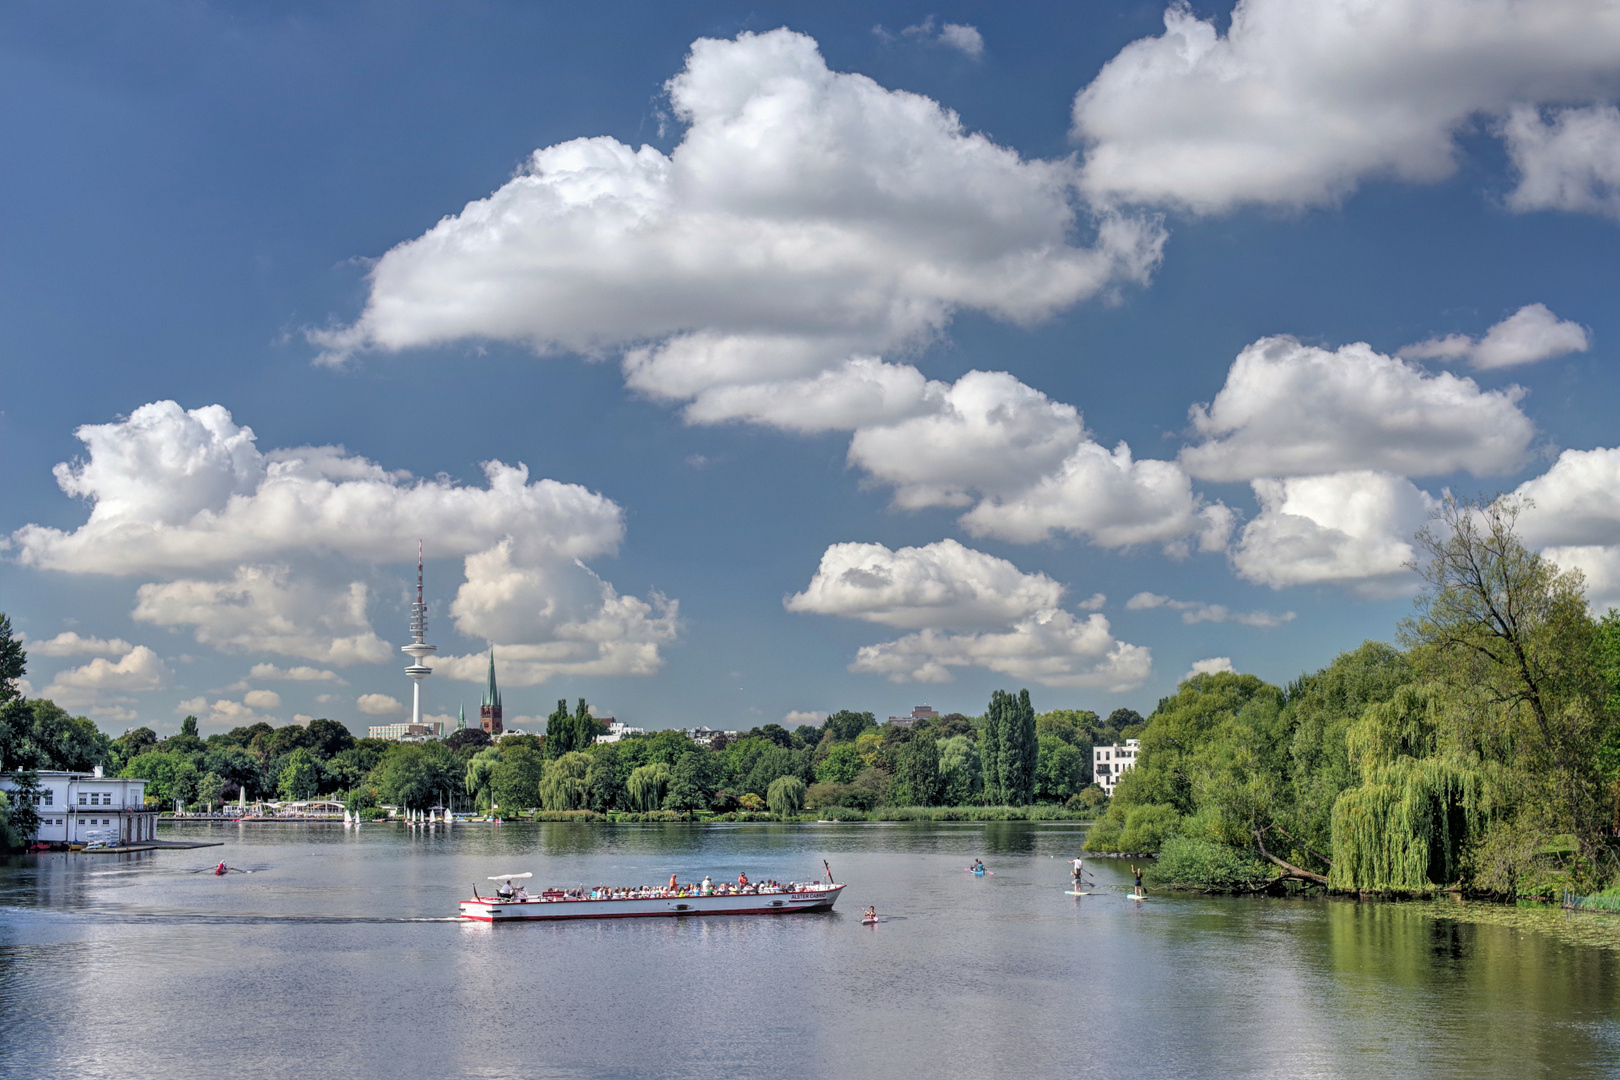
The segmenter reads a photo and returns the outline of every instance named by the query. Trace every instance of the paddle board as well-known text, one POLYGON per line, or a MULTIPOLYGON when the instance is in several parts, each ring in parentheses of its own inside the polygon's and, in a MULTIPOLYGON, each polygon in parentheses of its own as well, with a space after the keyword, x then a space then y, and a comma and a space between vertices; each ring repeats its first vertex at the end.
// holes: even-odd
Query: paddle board
POLYGON ((1064 894, 1074 896, 1086 896, 1093 895, 1093 893, 1088 891, 1077 892, 1075 891, 1066 891, 1064 894))

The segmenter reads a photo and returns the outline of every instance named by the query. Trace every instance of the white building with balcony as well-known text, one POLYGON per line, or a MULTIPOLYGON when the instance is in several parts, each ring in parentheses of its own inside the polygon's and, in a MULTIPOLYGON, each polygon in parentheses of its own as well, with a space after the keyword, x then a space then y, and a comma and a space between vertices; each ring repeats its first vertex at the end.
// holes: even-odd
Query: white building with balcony
POLYGON ((1095 781, 1111 798, 1120 776, 1134 767, 1139 751, 1139 739, 1128 739, 1124 745, 1096 746, 1093 751, 1094 760, 1093 769, 1095 781))
MULTIPOLYGON (((144 806, 145 779, 105 777, 98 765, 92 772, 40 771, 36 774, 41 791, 34 804, 41 822, 34 839, 49 843, 84 843, 99 839, 113 839, 127 843, 155 839, 158 811, 144 806)), ((12 798, 16 783, 15 775, 0 776, 0 787, 12 798)))

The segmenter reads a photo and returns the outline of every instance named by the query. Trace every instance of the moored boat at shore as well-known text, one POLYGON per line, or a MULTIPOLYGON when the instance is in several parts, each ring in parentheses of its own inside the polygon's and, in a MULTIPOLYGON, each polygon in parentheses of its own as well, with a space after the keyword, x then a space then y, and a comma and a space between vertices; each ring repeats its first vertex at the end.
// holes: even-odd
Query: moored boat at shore
MULTIPOLYGON (((698 886, 642 887, 633 889, 545 890, 535 895, 481 896, 475 888, 473 899, 461 901, 459 908, 462 919, 487 922, 706 915, 777 915, 831 910, 845 886, 834 882, 829 871, 824 881, 758 884, 740 888, 729 884, 707 889, 698 886)), ((510 880, 530 875, 503 875, 491 880, 510 880)))

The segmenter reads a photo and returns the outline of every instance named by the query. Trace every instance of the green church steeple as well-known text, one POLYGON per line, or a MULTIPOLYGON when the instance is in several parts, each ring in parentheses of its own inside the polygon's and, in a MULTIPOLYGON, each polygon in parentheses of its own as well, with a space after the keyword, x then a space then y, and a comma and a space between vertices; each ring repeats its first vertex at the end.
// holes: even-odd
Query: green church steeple
POLYGON ((481 701, 481 707, 487 709, 501 709, 501 697, 497 686, 493 650, 491 646, 486 686, 481 701))

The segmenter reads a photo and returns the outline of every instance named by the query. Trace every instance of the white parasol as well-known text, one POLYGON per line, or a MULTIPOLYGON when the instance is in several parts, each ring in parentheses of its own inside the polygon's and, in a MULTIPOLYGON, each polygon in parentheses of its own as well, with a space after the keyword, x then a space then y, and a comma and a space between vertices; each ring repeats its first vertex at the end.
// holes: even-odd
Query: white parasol
POLYGON ((488 878, 488 880, 503 881, 510 879, 525 879, 533 877, 533 873, 518 873, 516 874, 497 875, 488 878))

